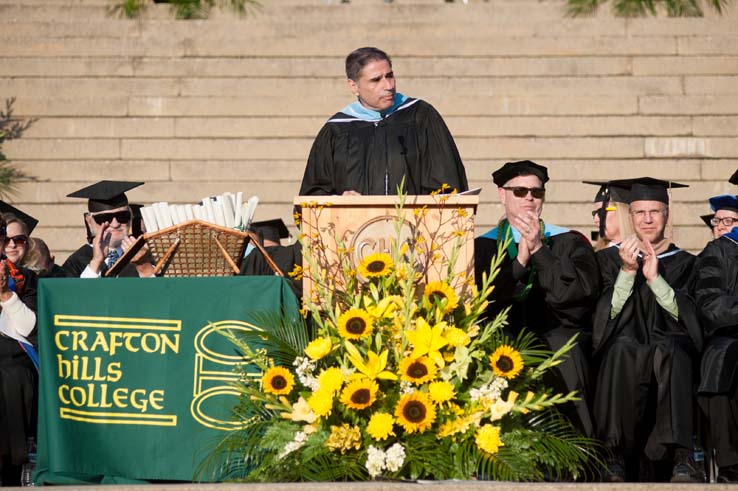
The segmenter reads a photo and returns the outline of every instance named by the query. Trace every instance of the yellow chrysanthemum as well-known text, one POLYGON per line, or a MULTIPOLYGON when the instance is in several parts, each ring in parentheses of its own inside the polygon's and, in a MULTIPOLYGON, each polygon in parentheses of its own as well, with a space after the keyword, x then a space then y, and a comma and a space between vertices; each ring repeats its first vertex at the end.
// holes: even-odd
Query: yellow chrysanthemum
POLYGON ((319 390, 315 392, 308 398, 307 403, 310 408, 316 416, 321 417, 328 415, 331 413, 333 402, 333 393, 331 392, 319 389, 319 390))
POLYGON ((427 284, 424 290, 424 300, 427 300, 432 306, 438 299, 443 305, 443 300, 446 301, 442 311, 445 313, 451 313, 458 305, 458 297, 454 290, 447 284, 441 281, 434 281, 427 284))
POLYGON ((436 419, 436 408, 427 395, 418 391, 402 396, 396 406, 394 414, 398 423, 404 428, 407 433, 422 432, 428 430, 436 419))
POLYGON ((507 345, 499 346, 490 357, 491 364, 494 372, 497 375, 509 379, 515 378, 522 370, 524 366, 523 360, 519 352, 513 348, 507 345))
POLYGON ((332 347, 332 343, 330 338, 326 337, 319 337, 310 342, 304 350, 305 354, 310 358, 315 361, 319 360, 326 356, 331 351, 332 347))
POLYGON ((399 369, 401 380, 413 383, 419 385, 432 380, 436 378, 437 372, 435 364, 426 357, 421 357, 416 359, 409 358, 405 358, 401 361, 399 369))
POLYGON ((378 441, 386 439, 390 436, 394 436, 393 427, 395 420, 391 414, 379 412, 372 415, 367 426, 367 432, 373 439, 378 441))
POLYGON ((294 385, 294 376, 286 369, 282 367, 270 367, 262 378, 262 388, 264 392, 276 395, 285 395, 290 393, 294 385))
POLYGON ((370 406, 375 402, 377 393, 379 388, 376 382, 364 378, 352 381, 343 389, 340 400, 346 406, 353 409, 364 409, 370 406))
POLYGON ((357 426, 351 426, 347 423, 345 423, 340 426, 331 425, 331 433, 325 443, 327 447, 334 451, 339 450, 343 454, 347 451, 352 449, 359 450, 361 447, 361 437, 360 428, 357 426))
POLYGON ((430 383, 428 388, 429 392, 429 396, 434 403, 439 404, 450 400, 455 396, 454 390, 454 386, 450 383, 446 381, 438 381, 430 383))
POLYGON ((332 394, 339 391, 343 382, 343 374, 340 368, 336 367, 330 367, 330 368, 323 370, 318 377, 318 384, 319 390, 328 392, 332 394))
POLYGON ((359 271, 360 275, 366 278, 376 278, 385 276, 391 272, 393 267, 393 262, 391 256, 385 253, 373 253, 365 257, 361 262, 359 266, 359 271))
POLYGON ((469 335, 463 330, 459 328, 453 327, 447 327, 444 331, 443 337, 447 339, 449 346, 454 347, 465 346, 469 344, 471 340, 469 335))
POLYGON ((477 430, 476 437, 476 444, 480 449, 489 454, 496 454, 500 447, 504 445, 500 438, 500 429, 501 428, 487 424, 477 430))
POLYGON ((367 337, 371 334, 373 327, 372 318, 367 312, 361 309, 352 308, 340 316, 338 320, 338 333, 342 338, 352 340, 358 340, 367 337))

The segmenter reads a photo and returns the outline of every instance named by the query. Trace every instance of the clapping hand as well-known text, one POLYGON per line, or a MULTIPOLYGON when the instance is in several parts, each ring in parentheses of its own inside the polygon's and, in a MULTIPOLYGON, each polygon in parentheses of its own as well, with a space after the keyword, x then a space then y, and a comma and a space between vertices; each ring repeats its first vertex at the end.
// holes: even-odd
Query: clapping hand
POLYGON ((639 250, 639 240, 635 235, 631 235, 624 240, 620 245, 619 250, 619 254, 622 264, 623 271, 630 274, 635 274, 639 268, 637 261, 639 250))
POLYGON ((529 211, 522 215, 514 218, 512 224, 521 234, 521 238, 518 247, 518 254, 517 258, 519 263, 523 266, 527 266, 531 256, 537 252, 542 246, 540 224, 538 217, 533 213, 529 211))
POLYGON ((643 274, 648 282, 652 282, 658 275, 658 260, 657 255, 650 241, 645 241, 644 244, 645 249, 643 259, 643 274))

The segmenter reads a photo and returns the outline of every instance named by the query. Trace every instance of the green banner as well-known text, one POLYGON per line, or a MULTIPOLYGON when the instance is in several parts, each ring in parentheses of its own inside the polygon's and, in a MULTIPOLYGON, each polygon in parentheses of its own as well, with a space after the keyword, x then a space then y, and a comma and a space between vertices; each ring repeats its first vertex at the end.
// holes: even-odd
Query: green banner
POLYGON ((228 383, 236 378, 232 370, 240 358, 232 346, 217 330, 223 328, 252 330, 267 312, 277 316, 283 308, 292 315, 298 315, 297 301, 284 278, 263 277, 120 279, 111 280, 53 279, 40 281, 38 308, 39 349, 41 362, 38 458, 36 478, 37 484, 62 484, 78 482, 129 482, 133 480, 196 481, 195 471, 210 446, 238 423, 228 420, 237 398, 228 383))

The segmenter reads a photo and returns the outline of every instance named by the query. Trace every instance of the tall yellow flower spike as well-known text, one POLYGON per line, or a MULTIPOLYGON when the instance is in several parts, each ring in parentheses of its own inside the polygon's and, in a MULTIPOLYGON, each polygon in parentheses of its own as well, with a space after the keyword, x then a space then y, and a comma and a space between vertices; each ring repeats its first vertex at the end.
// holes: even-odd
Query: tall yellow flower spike
POLYGON ((441 322, 431 327, 422 317, 416 318, 416 327, 415 331, 407 331, 405 334, 408 340, 413 345, 413 351, 410 357, 417 358, 426 355, 436 363, 440 367, 444 367, 445 363, 442 355, 440 349, 448 344, 448 340, 443 336, 443 332, 446 327, 446 322, 441 322))
POLYGON ((350 361, 355 368, 363 375, 372 380, 378 379, 391 380, 397 380, 397 376, 393 373, 385 370, 388 360, 389 350, 384 350, 380 355, 368 350, 366 362, 359 351, 352 343, 345 341, 345 347, 350 361))

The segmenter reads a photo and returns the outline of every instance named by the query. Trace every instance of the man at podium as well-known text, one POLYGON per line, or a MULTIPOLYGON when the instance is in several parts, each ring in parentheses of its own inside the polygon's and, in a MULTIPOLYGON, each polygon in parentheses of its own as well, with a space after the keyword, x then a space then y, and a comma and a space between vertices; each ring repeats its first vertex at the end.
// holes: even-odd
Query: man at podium
POLYGON ((464 167, 452 136, 439 113, 428 103, 396 92, 396 85, 390 57, 384 51, 371 47, 354 50, 346 59, 347 84, 357 101, 347 106, 328 120, 315 139, 308 160, 299 195, 395 195, 404 178, 404 192, 411 195, 428 194, 442 188, 444 184, 460 192, 468 190, 464 167))

